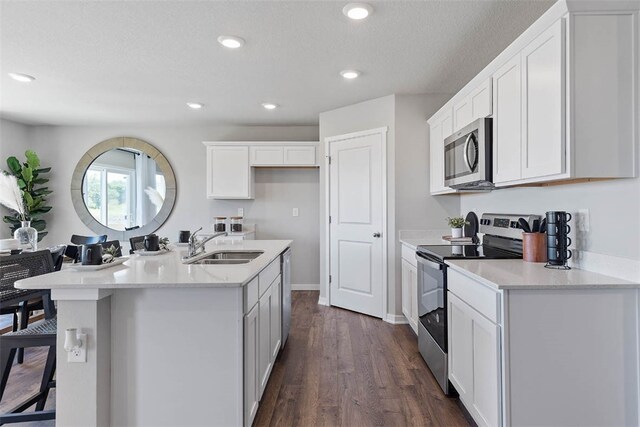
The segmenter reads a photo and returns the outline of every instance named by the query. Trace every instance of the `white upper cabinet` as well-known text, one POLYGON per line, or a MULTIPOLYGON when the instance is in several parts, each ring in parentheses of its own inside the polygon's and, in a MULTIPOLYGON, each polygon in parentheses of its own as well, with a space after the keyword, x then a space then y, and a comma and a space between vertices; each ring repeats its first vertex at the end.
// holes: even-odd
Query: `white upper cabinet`
POLYGON ((521 114, 522 102, 521 67, 521 57, 517 55, 498 70, 493 76, 493 100, 494 104, 493 131, 493 183, 503 183, 521 179, 521 158, 522 124, 521 114))
POLYGON ((273 143, 273 145, 266 145, 255 143, 250 148, 250 158, 251 166, 259 167, 260 166, 309 166, 311 167, 318 166, 316 152, 318 143, 304 143, 288 142, 286 143, 273 143))
POLYGON ((439 117, 430 121, 430 191, 432 195, 441 194, 454 193, 454 190, 444 185, 444 139, 453 133, 453 123, 451 110, 448 110, 439 117))
POLYGON ((564 97, 565 56, 564 49, 564 20, 560 19, 539 36, 522 51, 522 72, 523 94, 522 110, 523 118, 522 155, 522 178, 534 178, 562 174, 565 170, 565 137, 564 126, 565 120, 564 97))
POLYGON ((214 199, 253 199, 253 172, 249 165, 249 147, 245 146, 227 145, 216 145, 207 147, 207 197, 214 199))
POLYGON ((318 167, 317 158, 318 142, 279 142, 226 142, 216 141, 214 142, 202 142, 207 148, 207 197, 213 199, 254 199, 254 167, 318 167))
POLYGON ((435 174, 441 166, 442 159, 437 147, 450 133, 442 129, 442 116, 451 115, 453 122, 452 132, 460 129, 474 120, 492 115, 493 121, 493 180, 497 187, 555 181, 597 178, 631 178, 637 176, 636 153, 639 142, 638 99, 639 77, 638 6, 620 2, 570 2, 558 1, 430 119, 431 141, 432 194, 444 194, 435 174))
MULTIPOLYGON (((460 102, 453 107, 453 120, 454 124, 452 133, 459 130, 477 119, 490 116, 492 113, 492 86, 491 79, 486 79, 479 87, 475 89, 460 102)), ((448 137, 451 134, 446 134, 444 138, 448 137)))

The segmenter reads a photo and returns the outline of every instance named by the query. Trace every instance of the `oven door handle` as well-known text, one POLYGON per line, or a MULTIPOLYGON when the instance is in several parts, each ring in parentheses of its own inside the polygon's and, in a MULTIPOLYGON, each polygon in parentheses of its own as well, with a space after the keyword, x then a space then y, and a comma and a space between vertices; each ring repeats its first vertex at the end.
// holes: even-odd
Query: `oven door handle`
POLYGON ((418 255, 416 255, 416 259, 418 263, 437 270, 441 270, 443 269, 443 265, 439 263, 432 261, 426 259, 418 255))

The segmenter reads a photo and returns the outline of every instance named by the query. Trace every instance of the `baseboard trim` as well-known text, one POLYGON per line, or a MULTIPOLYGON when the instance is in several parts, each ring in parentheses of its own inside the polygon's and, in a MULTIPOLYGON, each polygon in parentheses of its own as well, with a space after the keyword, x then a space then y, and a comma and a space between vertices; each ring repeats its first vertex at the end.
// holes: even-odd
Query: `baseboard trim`
POLYGON ((321 288, 319 284, 292 284, 292 290, 295 291, 317 291, 321 288))
POLYGON ((329 306, 328 302, 326 298, 327 297, 324 297, 320 296, 318 300, 318 304, 321 305, 325 306, 329 306))
POLYGON ((396 315, 388 313, 387 313, 385 318, 384 321, 391 324, 407 324, 409 323, 405 316, 401 314, 402 315, 396 315))

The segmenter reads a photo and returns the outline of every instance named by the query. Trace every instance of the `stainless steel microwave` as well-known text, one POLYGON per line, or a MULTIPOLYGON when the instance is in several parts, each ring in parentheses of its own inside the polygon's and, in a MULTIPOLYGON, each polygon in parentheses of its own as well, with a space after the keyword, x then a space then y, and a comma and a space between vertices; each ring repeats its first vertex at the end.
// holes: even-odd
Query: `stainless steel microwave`
POLYGON ((476 190, 489 190, 493 188, 492 177, 492 118, 481 118, 466 126, 444 140, 444 165, 445 185, 455 189, 476 190))

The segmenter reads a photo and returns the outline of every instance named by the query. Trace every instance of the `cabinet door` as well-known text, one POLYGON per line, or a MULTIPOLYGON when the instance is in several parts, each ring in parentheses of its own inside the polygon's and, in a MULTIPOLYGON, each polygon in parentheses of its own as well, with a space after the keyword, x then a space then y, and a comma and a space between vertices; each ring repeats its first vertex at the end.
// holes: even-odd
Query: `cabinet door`
POLYGON ((271 287, 271 296, 270 325, 271 357, 272 363, 274 363, 280 349, 281 343, 281 276, 279 276, 273 283, 271 287))
MULTIPOLYGON (((469 97, 465 97, 464 99, 453 107, 453 131, 457 131, 469 124, 473 121, 472 106, 471 102, 469 97)), ((449 136, 447 133, 444 137, 445 138, 449 136)))
POLYGON ((470 312, 470 308, 450 292, 448 292, 448 324, 449 346, 448 350, 449 372, 449 378, 452 383, 460 395, 460 399, 467 404, 472 403, 473 389, 473 330, 472 326, 473 322, 470 312))
POLYGON ((250 149, 251 166, 259 166, 263 165, 268 166, 272 165, 275 166, 280 166, 284 164, 283 150, 283 146, 251 146, 250 149))
POLYGON ((271 310, 272 306, 271 301, 271 289, 269 287, 259 299, 259 313, 258 317, 259 329, 259 380, 260 396, 261 398, 265 388, 271 371, 272 363, 271 340, 271 310))
POLYGON ((284 146, 284 165, 311 166, 316 166, 316 146, 284 146))
POLYGON ((565 87, 564 20, 560 19, 531 43, 522 52, 523 74, 523 141, 522 172, 523 178, 532 178, 564 173, 565 169, 565 116, 564 95, 565 87))
POLYGON ((444 139, 453 133, 453 126, 451 112, 449 111, 435 121, 430 128, 430 190, 431 194, 439 194, 452 193, 456 191, 444 186, 444 139))
POLYGON ((258 363, 259 333, 259 326, 258 321, 259 307, 257 303, 244 318, 244 426, 251 426, 255 417, 258 408, 258 404, 260 396, 259 391, 259 367, 258 363))
POLYGON ((406 260, 402 259, 401 262, 401 276, 402 298, 402 312, 411 324, 411 317, 412 315, 411 308, 410 271, 411 266, 406 260))
POLYGON ((492 426, 500 425, 501 414, 500 371, 500 340, 499 327, 478 313, 474 311, 472 319, 473 367, 473 407, 477 414, 475 418, 479 425, 492 426))
POLYGON ((521 179, 521 156, 522 118, 521 111, 522 105, 521 60, 520 55, 516 55, 496 72, 493 76, 493 176, 494 183, 498 184, 521 179))
POLYGON ((221 199, 249 199, 253 198, 253 180, 249 163, 249 146, 207 146, 207 194, 208 198, 221 199))
POLYGON ((488 79, 483 83, 469 95, 469 102, 471 110, 472 121, 492 115, 492 79, 488 79))
POLYGON ((409 320, 411 325, 413 329, 416 334, 418 333, 418 323, 419 319, 418 312, 417 280, 417 269, 414 265, 409 265, 409 277, 410 279, 409 284, 411 316, 409 320))

